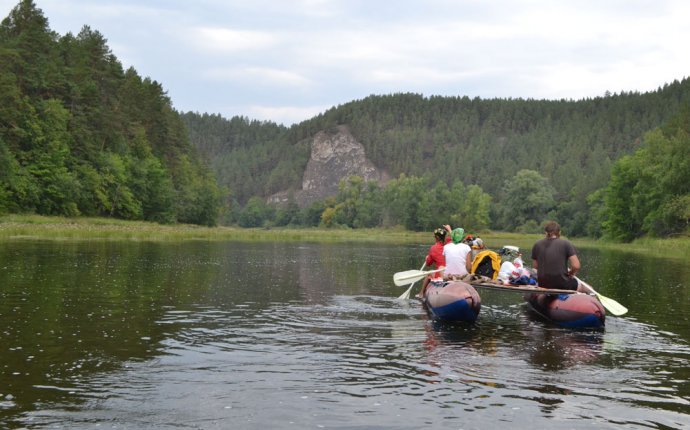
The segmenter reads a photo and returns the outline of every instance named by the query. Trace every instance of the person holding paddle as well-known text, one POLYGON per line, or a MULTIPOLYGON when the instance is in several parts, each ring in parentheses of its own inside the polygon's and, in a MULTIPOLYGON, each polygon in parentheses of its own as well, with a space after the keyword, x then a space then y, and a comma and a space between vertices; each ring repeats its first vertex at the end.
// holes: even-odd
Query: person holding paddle
MULTIPOLYGON (((430 268, 433 264, 437 270, 446 266, 446 262, 444 254, 444 245, 450 242, 451 240, 448 234, 450 231, 450 226, 446 225, 434 230, 435 243, 430 248, 427 256, 426 257, 425 266, 430 268)), ((431 281, 431 277, 424 278, 424 280, 422 289, 420 293, 420 297, 424 297, 424 293, 428 285, 431 281)), ((443 278, 441 272, 437 272, 430 276, 443 278)))
POLYGON ((544 288, 574 290, 578 290, 579 283, 575 276, 580 269, 581 265, 575 247, 569 241, 560 238, 560 225, 554 221, 548 221, 544 228, 546 237, 536 242, 533 247, 531 256, 532 260, 532 268, 537 270, 538 285, 544 288))

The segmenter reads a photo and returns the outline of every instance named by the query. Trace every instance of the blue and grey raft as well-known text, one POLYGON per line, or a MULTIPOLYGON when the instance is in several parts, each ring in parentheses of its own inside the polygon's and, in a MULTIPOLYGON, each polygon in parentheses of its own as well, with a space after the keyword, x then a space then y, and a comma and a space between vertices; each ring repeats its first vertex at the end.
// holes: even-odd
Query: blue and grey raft
POLYGON ((568 290, 547 289, 536 286, 514 285, 503 285, 496 283, 449 281, 444 282, 431 281, 425 292, 422 301, 432 318, 445 321, 458 321, 473 322, 478 318, 481 307, 481 298, 475 288, 481 288, 522 293, 524 299, 533 311, 544 319, 558 326, 572 328, 603 328, 605 323, 605 310, 597 298, 591 295, 568 290))
POLYGON ((570 290, 548 289, 536 286, 518 285, 507 285, 477 282, 471 284, 475 287, 517 292, 522 293, 524 299, 533 311, 545 320, 562 327, 577 328, 603 328, 605 323, 605 309, 595 296, 570 290))
POLYGON ((481 299, 474 287, 467 283, 460 281, 449 281, 445 282, 433 281, 429 283, 422 300, 432 318, 447 321, 457 321, 474 322, 478 317, 481 307, 481 299))

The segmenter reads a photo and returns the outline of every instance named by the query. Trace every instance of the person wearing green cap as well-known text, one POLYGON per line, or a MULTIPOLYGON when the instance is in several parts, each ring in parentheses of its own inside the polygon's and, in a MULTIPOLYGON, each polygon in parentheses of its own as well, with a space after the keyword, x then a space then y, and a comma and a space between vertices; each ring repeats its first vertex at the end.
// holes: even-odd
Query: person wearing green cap
MULTIPOLYGON (((446 267, 444 273, 445 277, 449 279, 460 279, 468 275, 471 269, 471 247, 463 242, 464 236, 464 228, 456 228, 451 231, 451 242, 445 244, 443 251, 446 262, 446 267)), ((450 230, 450 225, 446 227, 450 230)))

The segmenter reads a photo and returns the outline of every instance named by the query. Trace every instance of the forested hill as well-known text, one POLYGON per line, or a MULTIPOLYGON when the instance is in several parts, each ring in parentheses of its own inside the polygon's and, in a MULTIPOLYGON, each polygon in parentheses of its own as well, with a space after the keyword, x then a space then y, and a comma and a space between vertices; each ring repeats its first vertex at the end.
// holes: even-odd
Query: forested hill
POLYGON ((68 215, 109 216, 127 219, 208 224, 216 223, 222 200, 220 189, 211 171, 204 166, 190 142, 187 131, 161 85, 154 80, 140 77, 133 68, 125 70, 109 49, 103 36, 86 26, 76 35, 69 33, 62 37, 50 30, 47 19, 31 0, 22 0, 0 24, 0 212, 24 212, 52 215, 68 215))
POLYGON ((578 101, 564 100, 485 99, 462 97, 425 97, 414 94, 372 96, 336 107, 314 118, 289 128, 237 117, 228 120, 216 115, 189 113, 182 115, 190 130, 192 143, 211 159, 219 179, 243 206, 253 195, 265 197, 281 190, 300 188, 302 175, 309 156, 309 140, 317 131, 333 129, 337 125, 347 125, 354 136, 365 147, 368 158, 393 176, 424 177, 430 185, 442 182, 449 186, 458 180, 466 185, 476 184, 493 199, 491 227, 513 229, 520 226, 519 217, 513 217, 510 208, 500 206, 517 172, 526 169, 537 172, 553 190, 554 204, 542 211, 558 217, 574 234, 587 234, 600 228, 586 225, 590 216, 587 196, 608 184, 613 162, 639 148, 646 133, 664 124, 690 104, 690 79, 663 84, 657 91, 647 93, 627 92, 578 101))

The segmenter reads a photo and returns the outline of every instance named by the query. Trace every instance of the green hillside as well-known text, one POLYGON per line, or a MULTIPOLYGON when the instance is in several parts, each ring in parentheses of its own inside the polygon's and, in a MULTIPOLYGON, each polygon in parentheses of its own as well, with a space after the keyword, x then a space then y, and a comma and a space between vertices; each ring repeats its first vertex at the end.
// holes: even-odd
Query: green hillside
POLYGON ((168 223, 181 222, 210 225, 216 223, 221 206, 221 192, 211 171, 204 166, 190 142, 187 131, 161 85, 153 79, 140 77, 134 69, 125 70, 109 49, 103 36, 86 26, 76 35, 59 36, 48 27, 48 20, 31 0, 22 0, 0 24, 0 212, 77 216, 101 216, 168 223))
MULTIPOLYGON (((655 92, 610 94, 598 98, 575 101, 570 100, 472 99, 465 97, 424 97, 413 93, 372 96, 335 107, 319 116, 289 128, 237 117, 228 120, 221 117, 188 113, 182 116, 191 131, 191 140, 213 163, 214 171, 242 207, 253 197, 264 197, 281 190, 300 188, 303 170, 309 156, 308 139, 318 131, 345 124, 365 148, 368 156, 378 167, 386 169, 394 177, 420 178, 426 187, 452 188, 454 183, 477 186, 492 199, 487 221, 473 226, 512 230, 538 231, 538 224, 546 218, 557 218, 571 235, 598 235, 603 233, 604 218, 594 216, 588 197, 608 184, 614 162, 642 147, 646 133, 667 123, 690 105, 690 79, 665 84, 655 92)), ((390 199, 377 203, 384 206, 374 225, 397 221, 409 227, 430 228, 427 222, 410 223, 386 213, 399 211, 390 199)), ((454 214, 444 208, 430 208, 447 219, 454 214)), ((339 202, 322 204, 335 208, 339 202)), ((344 220, 346 225, 355 226, 355 222, 344 220)), ((455 218, 466 223, 466 217, 455 218)))

